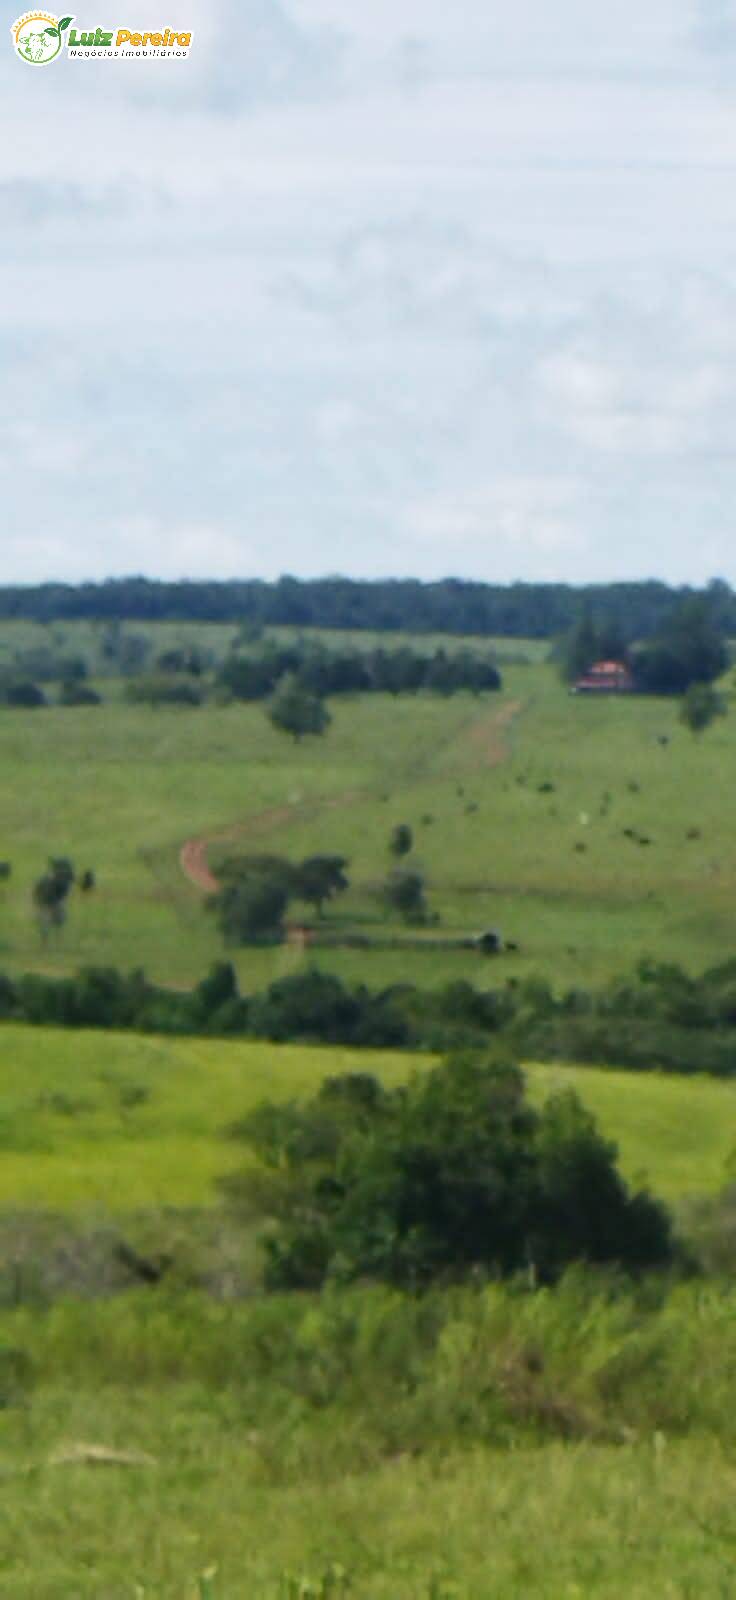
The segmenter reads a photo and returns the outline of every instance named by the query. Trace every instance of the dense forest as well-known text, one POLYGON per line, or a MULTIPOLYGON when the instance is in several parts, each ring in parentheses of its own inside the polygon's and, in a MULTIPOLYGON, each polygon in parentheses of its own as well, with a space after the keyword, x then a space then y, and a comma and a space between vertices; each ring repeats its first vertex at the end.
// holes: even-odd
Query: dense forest
MULTIPOLYGON (((604 627, 616 629, 628 641, 647 638, 656 632, 677 602, 698 591, 686 588, 676 589, 656 580, 575 587, 563 584, 520 583, 504 586, 448 578, 431 584, 412 579, 362 581, 333 576, 310 581, 284 576, 274 583, 257 580, 163 582, 134 577, 78 586, 54 584, 0 587, 0 621, 16 618, 44 622, 79 619, 161 621, 249 622, 253 624, 517 637, 550 638, 563 634, 587 611, 604 627)), ((736 595, 725 581, 715 578, 706 589, 714 621, 726 631, 736 633, 736 595)))

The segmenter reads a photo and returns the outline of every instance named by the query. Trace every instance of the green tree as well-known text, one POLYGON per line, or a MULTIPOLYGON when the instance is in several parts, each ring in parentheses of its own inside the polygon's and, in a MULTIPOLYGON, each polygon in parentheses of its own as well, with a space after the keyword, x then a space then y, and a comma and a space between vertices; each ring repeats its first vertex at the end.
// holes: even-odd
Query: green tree
POLYGON ((655 694, 684 694, 692 684, 711 684, 727 667, 727 653, 722 633, 716 624, 710 603, 707 598, 689 597, 676 607, 651 641, 637 652, 634 661, 635 676, 640 689, 655 694))
POLYGON ((413 846, 413 836, 411 828, 408 824, 399 824, 394 827, 391 836, 389 846, 391 853, 398 859, 410 853, 413 846))
POLYGON ((667 1263, 673 1251, 669 1219, 663 1208, 646 1193, 630 1194, 616 1167, 616 1149, 599 1135, 593 1121, 572 1092, 552 1098, 540 1114, 527 1104, 520 1070, 465 1054, 391 1092, 362 1077, 357 1093, 349 1093, 351 1079, 333 1080, 305 1107, 262 1107, 240 1131, 270 1167, 271 1179, 258 1178, 260 1208, 279 1223, 266 1242, 268 1282, 274 1286, 315 1286, 328 1277, 344 1281, 367 1277, 415 1288, 439 1278, 460 1278, 479 1269, 506 1274, 533 1267, 542 1281, 553 1281, 571 1261, 613 1262, 634 1269, 667 1263))
POLYGON ((101 702, 101 696, 87 684, 77 680, 68 680, 61 684, 59 692, 59 705, 68 707, 98 706, 101 702))
POLYGON ((53 929, 61 929, 66 921, 68 898, 75 879, 74 866, 68 858, 51 858, 46 872, 35 883, 33 889, 33 902, 37 913, 41 938, 44 943, 53 929))
POLYGON ((298 892, 298 869, 285 858, 274 854, 261 853, 229 857, 218 867, 218 876, 224 884, 232 883, 255 876, 262 876, 279 885, 289 899, 298 892))
POLYGON ((717 717, 727 714, 722 697, 713 689, 712 685, 704 683, 693 683, 684 695, 680 706, 679 719, 693 734, 700 735, 717 717))
POLYGON ((43 707, 47 704, 46 698, 42 690, 35 683, 23 681, 15 681, 7 684, 0 695, 0 699, 9 707, 24 709, 35 709, 43 707))
POLYGON ((330 724, 331 718, 329 711, 320 697, 304 688, 294 674, 286 674, 278 683, 267 712, 269 719, 275 727, 292 735, 297 742, 307 735, 322 735, 330 724))
POLYGON ((398 913, 408 924, 421 924, 426 920, 427 908, 425 897, 425 881, 421 874, 414 872, 397 870, 391 873, 384 887, 383 893, 385 902, 389 909, 398 913))
POLYGON ((586 611, 565 637, 560 648, 560 665, 563 681, 573 683, 586 672, 599 657, 599 641, 597 632, 589 612, 586 611))
POLYGON ((263 872, 253 871, 227 882, 214 900, 220 927, 226 943, 232 945, 275 941, 283 936, 283 920, 288 902, 288 892, 282 881, 263 872))
POLYGON ((294 871, 294 892, 297 897, 315 906, 321 917, 325 901, 331 900, 334 896, 347 890, 349 882, 345 872, 348 863, 345 858, 338 856, 317 855, 305 859, 294 871))

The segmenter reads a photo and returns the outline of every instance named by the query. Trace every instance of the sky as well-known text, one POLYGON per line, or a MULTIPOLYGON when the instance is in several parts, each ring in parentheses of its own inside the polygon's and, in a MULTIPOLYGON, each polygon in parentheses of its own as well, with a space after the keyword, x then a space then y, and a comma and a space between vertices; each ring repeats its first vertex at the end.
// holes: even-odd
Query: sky
POLYGON ((621 0, 606 9, 578 0, 280 0, 174 0, 164 16, 159 0, 90 0, 75 26, 192 29, 189 61, 57 61, 42 70, 19 62, 12 49, 10 4, 0 62, 0 583, 98 579, 136 573, 169 578, 344 574, 583 582, 655 576, 677 584, 736 574, 736 0, 621 0))

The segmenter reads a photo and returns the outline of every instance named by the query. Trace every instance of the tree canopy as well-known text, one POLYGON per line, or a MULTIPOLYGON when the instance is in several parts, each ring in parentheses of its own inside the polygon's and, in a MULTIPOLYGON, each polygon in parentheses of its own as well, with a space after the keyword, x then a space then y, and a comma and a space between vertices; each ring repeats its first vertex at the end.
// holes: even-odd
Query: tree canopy
POLYGON ((390 1092, 365 1074, 330 1079, 307 1105, 265 1105, 245 1120, 236 1131, 251 1145, 269 1173, 243 1174, 230 1191, 279 1221, 265 1239, 268 1283, 282 1287, 314 1287, 330 1278, 342 1281, 368 1277, 415 1289, 438 1278, 459 1279, 479 1269, 507 1274, 527 1269, 542 1281, 553 1281, 570 1262, 616 1263, 635 1270, 667 1263, 672 1251, 670 1223, 664 1208, 644 1192, 631 1194, 616 1168, 616 1148, 598 1133, 593 1119, 571 1091, 552 1096, 540 1112, 529 1107, 520 1070, 470 1055, 462 1055, 390 1092))
POLYGON ((680 709, 680 721, 694 734, 699 735, 718 717, 726 714, 726 708, 723 699, 710 684, 694 683, 689 688, 683 698, 680 709))
MULTIPOLYGON (((693 589, 678 590, 656 580, 582 586, 548 583, 489 584, 453 578, 427 583, 414 579, 354 580, 340 575, 303 581, 286 574, 273 583, 260 580, 165 582, 135 576, 75 586, 61 583, 0 587, 0 619, 21 618, 43 622, 78 619, 96 619, 119 625, 123 621, 221 621, 257 626, 285 625, 350 630, 394 631, 554 639, 568 631, 587 608, 600 624, 614 623, 628 642, 652 636, 682 597, 696 593, 693 589)), ((736 595, 722 579, 714 579, 706 590, 719 629, 736 634, 736 595)))
POLYGON ((330 725, 331 719, 329 711, 322 700, 303 686, 293 674, 287 674, 279 683, 268 708, 268 716, 273 725, 280 730, 291 734, 297 743, 302 737, 322 735, 330 725))

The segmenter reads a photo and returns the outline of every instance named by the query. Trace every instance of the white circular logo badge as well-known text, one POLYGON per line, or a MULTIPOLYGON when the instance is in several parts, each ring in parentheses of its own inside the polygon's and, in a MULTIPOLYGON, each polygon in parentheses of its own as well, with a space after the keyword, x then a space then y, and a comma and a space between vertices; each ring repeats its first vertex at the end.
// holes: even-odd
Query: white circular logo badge
POLYGON ((59 19, 56 15, 40 11, 33 11, 25 14, 15 22, 11 30, 17 55, 25 62, 32 65, 46 65, 57 59, 61 52, 64 32, 74 18, 70 17, 59 19))

